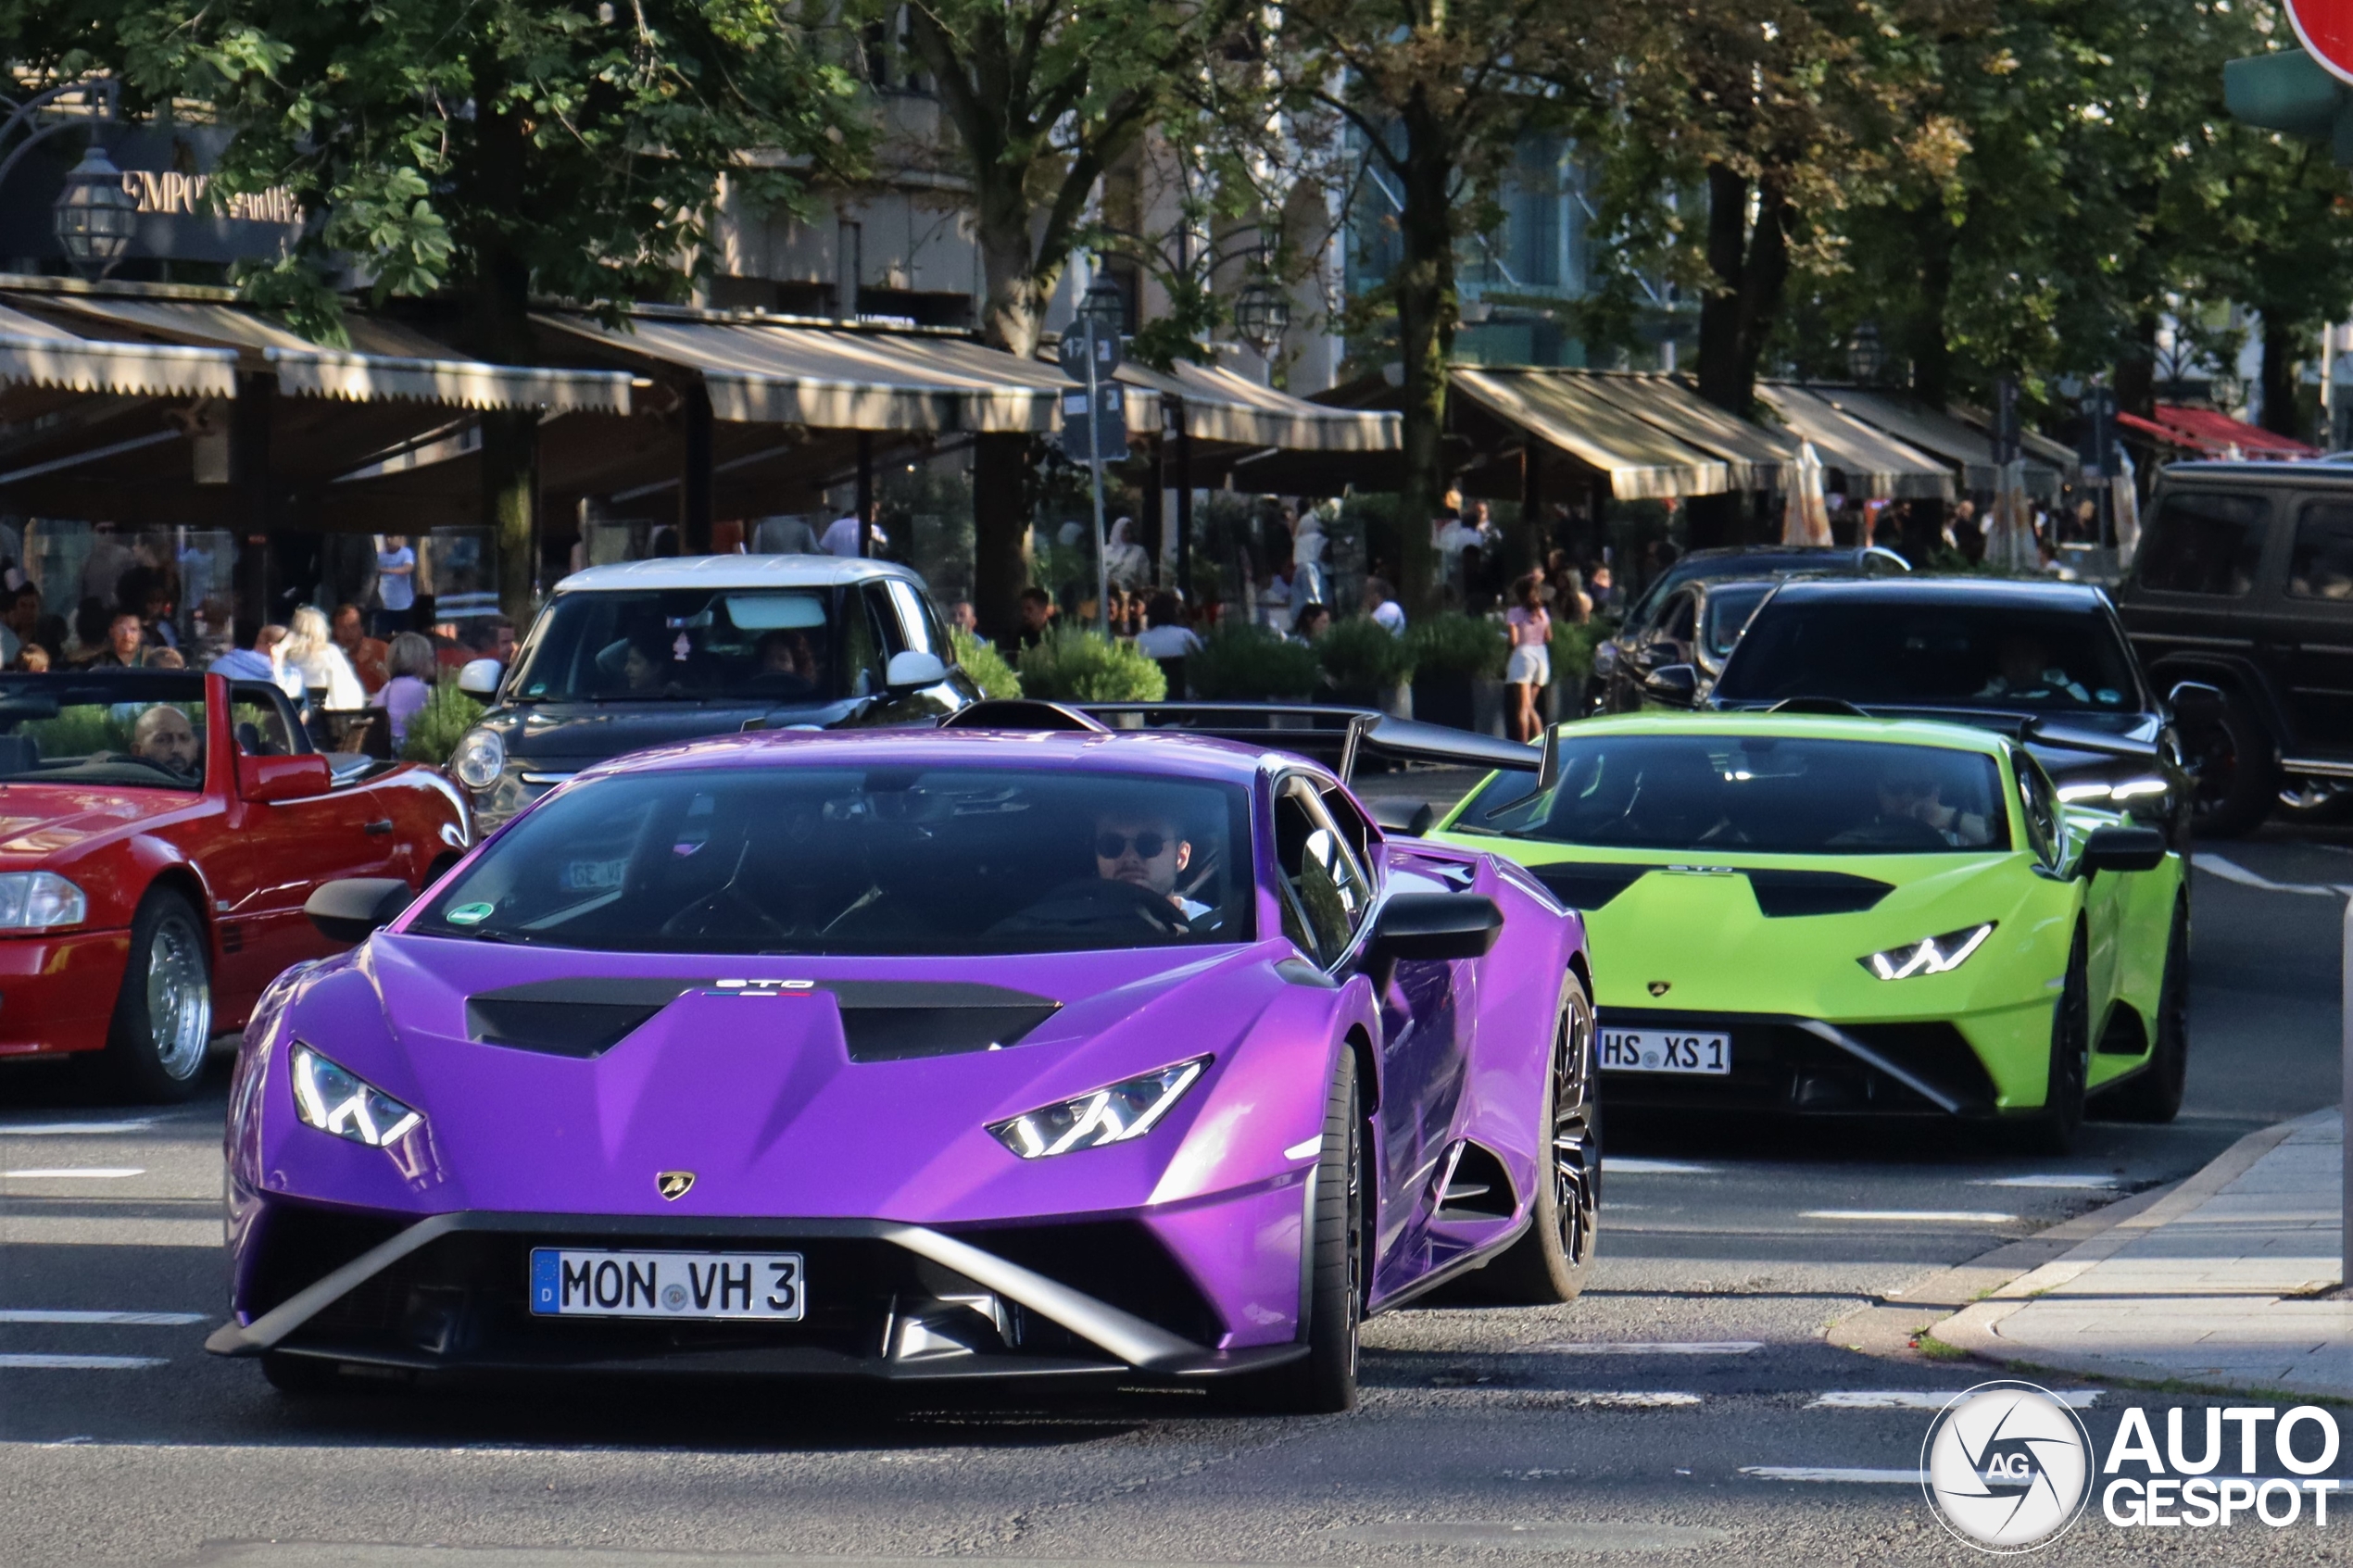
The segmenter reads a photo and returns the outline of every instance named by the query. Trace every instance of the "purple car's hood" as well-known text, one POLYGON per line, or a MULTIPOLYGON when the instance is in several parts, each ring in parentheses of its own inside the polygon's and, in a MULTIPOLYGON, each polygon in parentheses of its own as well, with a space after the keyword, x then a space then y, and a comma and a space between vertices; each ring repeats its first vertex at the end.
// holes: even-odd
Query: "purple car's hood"
POLYGON ((386 934, 303 980, 285 1030, 422 1112, 425 1125, 391 1157, 296 1124, 279 1047, 258 1088, 269 1114, 260 1163, 289 1196, 416 1210, 876 1218, 934 1224, 1177 1203, 1276 1175, 1282 1148, 1320 1129, 1320 1103, 1273 1091, 1280 1051, 1239 1051, 1244 1038, 1270 1027, 1322 1044, 1332 992, 1290 983, 1273 969, 1289 946, 915 960, 648 957, 522 947, 386 934), (908 1060, 852 1061, 830 981, 987 984, 1048 998, 1061 1007, 1011 1047, 908 1060), (819 990, 765 998, 710 984, 689 988, 609 1049, 586 1059, 478 1042, 468 997, 583 979, 815 980, 819 990), (1218 1060, 1158 1128, 1126 1144, 1034 1161, 1017 1159, 986 1130, 987 1123, 1197 1056, 1218 1060), (694 1172, 692 1190, 673 1202, 657 1193, 658 1173, 694 1172))

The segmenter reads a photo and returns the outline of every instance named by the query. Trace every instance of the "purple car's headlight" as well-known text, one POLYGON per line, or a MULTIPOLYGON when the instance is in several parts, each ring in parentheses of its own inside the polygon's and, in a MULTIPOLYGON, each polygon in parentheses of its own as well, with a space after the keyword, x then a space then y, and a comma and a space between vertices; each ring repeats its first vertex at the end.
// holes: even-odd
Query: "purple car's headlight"
POLYGON ((294 1097, 299 1119, 310 1127, 373 1148, 386 1148, 422 1123, 422 1114, 304 1045, 296 1042, 290 1054, 294 1097))
POLYGON ((1124 1141, 1147 1134, 1204 1072, 1212 1059, 1203 1056, 989 1125, 988 1130, 1021 1159, 1037 1159, 1124 1141))

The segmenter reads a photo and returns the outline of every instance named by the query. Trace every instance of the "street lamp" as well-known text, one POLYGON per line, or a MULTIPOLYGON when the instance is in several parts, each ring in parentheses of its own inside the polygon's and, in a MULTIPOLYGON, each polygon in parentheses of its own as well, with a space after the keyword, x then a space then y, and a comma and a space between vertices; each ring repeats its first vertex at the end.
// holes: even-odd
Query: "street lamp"
POLYGON ((123 189, 121 171, 112 164, 103 148, 93 144, 81 161, 66 176, 53 212, 53 231, 78 272, 94 281, 105 278, 127 254, 138 220, 133 198, 123 189))
POLYGON ((1885 354, 1877 322, 1866 320, 1856 328, 1849 344, 1847 357, 1851 378, 1857 383, 1869 384, 1878 381, 1885 363, 1885 354))
POLYGON ((1107 273, 1098 273, 1094 282, 1086 292, 1077 308, 1077 314, 1083 320, 1092 323, 1101 336, 1114 339, 1120 335, 1126 320, 1127 312, 1125 294, 1107 273))
POLYGON ((1263 277, 1249 282, 1238 295, 1232 311, 1237 332, 1265 358, 1281 339, 1289 326, 1288 301, 1282 291, 1263 277))

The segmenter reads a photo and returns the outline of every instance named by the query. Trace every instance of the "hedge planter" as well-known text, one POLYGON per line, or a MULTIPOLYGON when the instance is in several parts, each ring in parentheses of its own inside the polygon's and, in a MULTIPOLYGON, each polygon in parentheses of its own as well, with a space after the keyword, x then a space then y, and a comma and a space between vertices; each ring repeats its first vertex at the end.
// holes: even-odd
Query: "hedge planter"
POLYGON ((1411 686, 1403 682, 1381 688, 1337 687, 1329 694, 1328 700, 1340 706, 1370 709, 1394 718, 1410 719, 1416 717, 1411 686))
POLYGON ((1412 685, 1412 715, 1418 721, 1499 737, 1505 735, 1505 721, 1510 697, 1508 686, 1504 682, 1464 675, 1430 674, 1418 677, 1412 685))

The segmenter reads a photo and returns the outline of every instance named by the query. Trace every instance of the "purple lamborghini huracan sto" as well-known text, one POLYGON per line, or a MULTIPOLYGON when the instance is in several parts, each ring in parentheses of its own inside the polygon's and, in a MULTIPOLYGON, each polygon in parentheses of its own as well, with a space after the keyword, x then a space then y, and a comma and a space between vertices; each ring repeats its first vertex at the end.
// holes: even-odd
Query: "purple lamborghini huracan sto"
POLYGON ((1582 924, 1514 864, 1382 832, 1332 773, 1300 757, 1176 733, 978 730, 740 734, 637 754, 583 773, 521 814, 411 905, 406 884, 337 882, 312 899, 312 919, 357 947, 278 979, 244 1036, 227 1127, 234 1316, 208 1342, 294 1390, 329 1389, 346 1370, 687 1372, 931 1378, 1045 1376, 1226 1383, 1265 1409, 1339 1410, 1353 1402, 1358 1323, 1448 1281, 1496 1300, 1571 1299, 1593 1254, 1601 1155, 1582 924))

